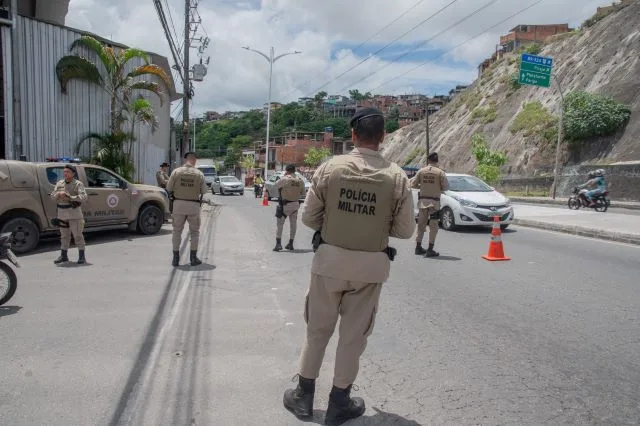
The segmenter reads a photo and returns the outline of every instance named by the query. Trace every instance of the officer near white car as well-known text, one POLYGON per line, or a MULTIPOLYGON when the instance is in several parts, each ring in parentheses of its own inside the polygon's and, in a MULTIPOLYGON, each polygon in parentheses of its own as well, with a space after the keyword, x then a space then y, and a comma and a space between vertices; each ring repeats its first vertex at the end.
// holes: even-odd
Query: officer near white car
POLYGON ((202 198, 207 192, 207 187, 204 174, 195 167, 197 158, 195 153, 187 152, 184 156, 186 161, 184 165, 174 170, 171 175, 167 184, 166 189, 170 195, 173 202, 172 216, 173 222, 173 235, 172 239, 173 249, 173 255, 172 266, 179 266, 180 248, 185 222, 188 222, 190 237, 190 263, 192 267, 202 263, 197 254, 199 240, 200 214, 202 198))
POLYGON ((418 202, 418 208, 419 210, 415 254, 430 257, 435 257, 440 255, 434 250, 434 246, 439 227, 440 197, 442 192, 446 191, 449 187, 446 175, 444 171, 438 167, 439 158, 437 153, 435 152, 429 155, 427 159, 427 166, 419 170, 415 176, 411 179, 411 187, 415 189, 419 189, 418 202), (429 245, 426 251, 422 246, 422 241, 428 224, 429 228, 429 245))

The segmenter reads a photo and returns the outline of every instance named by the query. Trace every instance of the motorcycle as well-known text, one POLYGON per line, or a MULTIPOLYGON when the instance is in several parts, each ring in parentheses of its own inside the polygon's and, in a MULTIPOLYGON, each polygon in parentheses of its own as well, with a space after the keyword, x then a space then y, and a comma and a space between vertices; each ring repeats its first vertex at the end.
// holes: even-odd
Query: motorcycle
POLYGON ((12 233, 5 233, 0 236, 0 306, 8 302, 13 296, 17 288, 17 277, 14 271, 7 263, 7 261, 11 263, 16 267, 20 267, 17 259, 11 249, 11 243, 12 233))
POLYGON ((264 184, 256 184, 258 185, 254 185, 254 192, 255 198, 261 198, 263 194, 263 190, 264 184))
POLYGON ((587 208, 592 208, 596 211, 601 212, 606 212, 610 206, 610 202, 607 196, 610 192, 606 191, 602 193, 596 196, 593 199, 594 204, 590 207, 590 203, 586 196, 587 189, 581 189, 578 187, 574 187, 571 195, 568 200, 568 207, 573 210, 577 210, 582 207, 587 208))

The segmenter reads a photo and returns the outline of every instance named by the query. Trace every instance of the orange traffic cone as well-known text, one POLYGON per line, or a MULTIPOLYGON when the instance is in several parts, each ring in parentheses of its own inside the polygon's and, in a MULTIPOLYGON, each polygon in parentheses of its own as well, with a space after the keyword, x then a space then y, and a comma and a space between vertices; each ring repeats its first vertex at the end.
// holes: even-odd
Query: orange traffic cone
POLYGON ((263 197, 262 206, 269 206, 269 202, 267 194, 268 194, 265 190, 263 197))
POLYGON ((505 256, 501 237, 500 220, 500 216, 494 216, 494 221, 492 229, 491 237, 491 241, 489 247, 488 254, 481 257, 490 261, 502 261, 511 260, 510 258, 505 256))

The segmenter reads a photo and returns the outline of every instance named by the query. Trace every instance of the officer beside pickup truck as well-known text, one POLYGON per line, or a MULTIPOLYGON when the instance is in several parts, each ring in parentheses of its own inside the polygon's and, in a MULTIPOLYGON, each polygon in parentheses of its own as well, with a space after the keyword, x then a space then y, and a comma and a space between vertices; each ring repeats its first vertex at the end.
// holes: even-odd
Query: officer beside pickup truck
POLYGON ((65 165, 63 171, 64 179, 58 181, 49 196, 57 202, 57 216, 54 220, 57 225, 60 226, 61 242, 61 255, 54 261, 55 265, 69 261, 68 251, 72 234, 79 251, 78 264, 86 264, 85 251, 85 242, 83 234, 84 226, 84 218, 81 206, 82 203, 87 200, 87 196, 84 185, 77 177, 76 169, 70 165, 65 165))
POLYGON ((350 392, 359 370, 359 361, 373 328, 382 286, 388 278, 395 250, 389 246, 389 237, 410 239, 414 231, 413 200, 408 178, 400 167, 382 157, 378 151, 385 134, 385 124, 382 112, 374 108, 360 108, 350 121, 355 148, 351 153, 334 157, 320 166, 314 174, 302 214, 302 222, 315 231, 314 240, 315 253, 311 268, 311 277, 304 310, 307 332, 300 358, 297 388, 285 390, 283 401, 285 407, 300 419, 312 418, 316 379, 319 374, 327 345, 334 331, 337 321, 341 317, 333 383, 325 419, 326 425, 338 425, 350 419, 361 416, 366 410, 362 398, 351 398, 350 392))
POLYGON ((179 266, 181 238, 185 222, 189 223, 190 243, 190 262, 191 266, 201 265, 202 261, 197 256, 197 252, 199 240, 200 218, 200 213, 202 198, 207 192, 207 187, 204 174, 195 167, 197 158, 195 153, 187 152, 184 156, 186 161, 184 165, 174 170, 169 179, 166 188, 173 202, 172 216, 173 222, 173 255, 172 266, 179 266))

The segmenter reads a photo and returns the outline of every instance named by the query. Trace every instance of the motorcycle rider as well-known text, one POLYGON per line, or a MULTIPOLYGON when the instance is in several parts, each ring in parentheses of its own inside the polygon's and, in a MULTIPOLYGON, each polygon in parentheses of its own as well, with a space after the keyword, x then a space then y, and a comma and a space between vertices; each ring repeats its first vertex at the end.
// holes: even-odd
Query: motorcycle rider
POLYGON ((261 192, 259 187, 264 185, 264 180, 261 175, 262 174, 256 174, 254 181, 254 193, 257 195, 261 192))
POLYGON ((607 189, 607 185, 604 176, 604 169, 599 169, 589 173, 588 176, 589 180, 585 183, 579 186, 579 188, 595 188, 589 190, 584 193, 585 196, 589 202, 588 208, 595 205, 594 198, 598 196, 603 194, 607 189))

